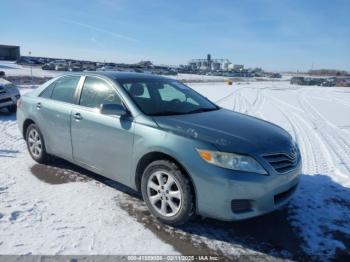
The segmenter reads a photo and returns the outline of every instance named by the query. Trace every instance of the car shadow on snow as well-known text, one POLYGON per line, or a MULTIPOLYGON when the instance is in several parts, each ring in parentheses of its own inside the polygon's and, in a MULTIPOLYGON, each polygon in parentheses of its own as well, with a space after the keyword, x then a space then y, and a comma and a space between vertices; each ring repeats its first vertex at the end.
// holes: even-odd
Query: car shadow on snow
POLYGON ((6 108, 0 108, 0 120, 3 121, 16 121, 16 113, 9 112, 6 108))
MULTIPOLYGON (((58 158, 48 166, 36 164, 31 169, 32 173, 39 179, 49 184, 59 184, 73 182, 81 182, 98 181, 126 194, 115 198, 116 203, 142 224, 153 232, 161 239, 170 244, 177 250, 183 254, 190 255, 223 255, 229 260, 232 255, 243 255, 247 253, 256 251, 267 255, 265 259, 273 257, 301 260, 308 260, 314 258, 303 249, 306 244, 301 237, 303 228, 294 225, 296 218, 296 208, 301 212, 315 212, 313 205, 322 205, 334 203, 342 208, 347 208, 350 213, 350 200, 340 198, 345 194, 350 195, 350 190, 334 182, 326 175, 302 175, 299 188, 294 196, 298 200, 298 194, 309 194, 304 199, 311 202, 294 205, 294 198, 289 205, 282 209, 262 216, 242 221, 224 222, 198 217, 184 226, 176 227, 167 226, 161 223, 150 214, 141 198, 140 194, 122 184, 98 175, 58 158), (330 198, 325 202, 316 202, 320 199, 313 197, 319 185, 323 186, 321 190, 330 190, 343 193, 330 198)), ((337 251, 334 258, 338 260, 348 256, 350 249, 349 237, 343 232, 334 229, 328 233, 333 235, 335 239, 343 243, 345 249, 337 251)), ((346 223, 349 227, 349 220, 344 219, 341 223, 346 223)), ((263 259, 257 255, 256 260, 263 259)), ((317 214, 322 217, 322 212, 317 214)))

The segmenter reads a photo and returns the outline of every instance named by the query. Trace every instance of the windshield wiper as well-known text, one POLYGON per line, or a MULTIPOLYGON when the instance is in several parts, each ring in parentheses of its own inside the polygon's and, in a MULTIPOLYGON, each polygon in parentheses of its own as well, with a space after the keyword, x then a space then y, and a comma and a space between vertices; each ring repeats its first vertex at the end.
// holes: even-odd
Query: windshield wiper
POLYGON ((163 116, 176 115, 185 114, 184 112, 172 111, 160 111, 162 112, 157 112, 150 115, 155 116, 163 116))
POLYGON ((186 112, 186 114, 198 113, 212 111, 219 109, 217 108, 200 108, 186 112))
POLYGON ((157 112, 150 115, 154 116, 163 116, 176 115, 180 115, 196 113, 206 112, 211 111, 218 110, 218 108, 200 108, 186 112, 170 111, 165 111, 157 112))

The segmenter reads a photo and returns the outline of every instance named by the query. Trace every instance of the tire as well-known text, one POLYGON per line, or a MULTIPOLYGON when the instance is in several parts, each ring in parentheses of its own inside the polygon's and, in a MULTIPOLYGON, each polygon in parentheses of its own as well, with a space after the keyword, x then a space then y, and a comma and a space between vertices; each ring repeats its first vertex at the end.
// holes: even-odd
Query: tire
POLYGON ((189 180, 186 176, 176 164, 167 160, 157 160, 148 165, 144 171, 141 182, 141 189, 143 198, 151 213, 163 223, 169 225, 176 226, 184 224, 195 216, 194 207, 194 199, 189 180))
POLYGON ((41 164, 49 162, 50 157, 49 156, 46 151, 45 144, 43 136, 38 127, 34 124, 30 124, 26 131, 26 141, 28 150, 32 158, 37 162, 41 164))
POLYGON ((8 111, 11 113, 15 113, 17 110, 17 106, 15 105, 10 105, 12 106, 7 106, 8 111))

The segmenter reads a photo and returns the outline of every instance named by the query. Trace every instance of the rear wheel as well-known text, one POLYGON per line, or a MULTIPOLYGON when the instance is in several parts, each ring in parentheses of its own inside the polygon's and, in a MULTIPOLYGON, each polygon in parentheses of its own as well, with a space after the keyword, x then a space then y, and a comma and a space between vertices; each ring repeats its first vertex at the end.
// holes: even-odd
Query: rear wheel
POLYGON ((158 218, 163 223, 171 225, 180 225, 185 223, 194 216, 194 199, 189 180, 175 163, 165 160, 159 160, 151 163, 145 170, 142 177, 141 188, 143 198, 152 214, 158 218))
POLYGON ((42 135, 38 127, 34 124, 30 124, 26 132, 26 139, 28 150, 32 158, 39 163, 45 163, 49 161, 49 156, 46 151, 44 140, 42 135))
POLYGON ((12 113, 15 113, 17 110, 17 106, 15 105, 10 105, 12 106, 7 106, 8 111, 12 113))

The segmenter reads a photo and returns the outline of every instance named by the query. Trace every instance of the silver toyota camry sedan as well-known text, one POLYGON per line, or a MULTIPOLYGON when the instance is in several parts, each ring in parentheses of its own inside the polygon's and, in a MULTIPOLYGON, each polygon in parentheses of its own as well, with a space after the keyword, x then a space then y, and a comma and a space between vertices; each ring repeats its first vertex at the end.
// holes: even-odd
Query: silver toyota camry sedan
POLYGON ((86 72, 78 74, 69 74, 52 79, 32 92, 23 95, 18 105, 17 116, 18 125, 27 143, 29 152, 33 159, 40 163, 49 162, 51 156, 59 157, 140 191, 151 213, 164 223, 178 225, 185 223, 196 214, 222 220, 236 220, 249 218, 270 212, 287 203, 297 186, 301 170, 301 159, 298 147, 289 134, 281 128, 271 123, 249 116, 221 108, 182 83, 172 79, 151 75, 135 73, 100 72, 86 72))

